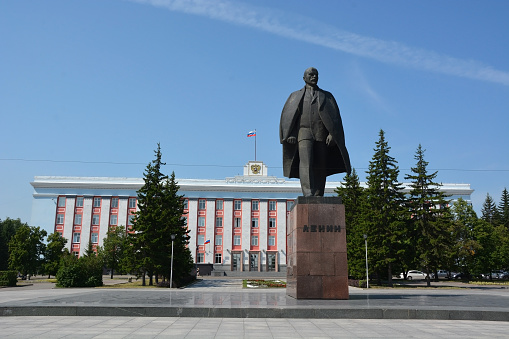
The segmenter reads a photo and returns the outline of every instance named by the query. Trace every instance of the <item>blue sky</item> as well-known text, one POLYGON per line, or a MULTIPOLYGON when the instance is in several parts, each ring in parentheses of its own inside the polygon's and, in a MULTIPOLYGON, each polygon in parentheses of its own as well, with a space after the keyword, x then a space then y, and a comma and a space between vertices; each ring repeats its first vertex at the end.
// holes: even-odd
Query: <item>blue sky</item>
MULTIPOLYGON (((302 72, 311 65, 320 71, 319 86, 333 93, 340 107, 350 159, 363 181, 380 129, 384 130, 393 155, 399 163, 401 181, 415 163, 414 152, 421 143, 431 170, 439 170, 438 181, 472 184, 474 207, 478 213, 488 192, 498 203, 503 187, 509 187, 509 19, 509 2, 504 0, 473 1, 341 0, 246 1, 94 0, 4 0, 0 5, 0 220, 9 217, 30 221, 33 177, 39 175, 140 177, 160 141, 167 172, 175 171, 177 178, 203 178, 220 179, 242 173, 242 166, 254 158, 254 139, 245 137, 248 131, 257 129, 257 159, 269 165, 269 175, 282 177, 281 150, 278 132, 281 109, 289 94, 303 86, 302 72)), ((335 175, 328 180, 341 180, 344 175, 335 175)))

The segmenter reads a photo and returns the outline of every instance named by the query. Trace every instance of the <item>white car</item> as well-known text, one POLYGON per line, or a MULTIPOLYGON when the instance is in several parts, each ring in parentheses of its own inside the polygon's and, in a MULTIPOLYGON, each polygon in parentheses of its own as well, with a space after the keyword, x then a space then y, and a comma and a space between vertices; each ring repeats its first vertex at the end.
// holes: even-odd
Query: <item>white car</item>
MULTIPOLYGON (((407 273, 407 280, 421 280, 425 279, 426 275, 423 272, 415 270, 409 270, 407 273)), ((401 280, 402 279, 404 279, 404 275, 402 272, 400 275, 401 280)))

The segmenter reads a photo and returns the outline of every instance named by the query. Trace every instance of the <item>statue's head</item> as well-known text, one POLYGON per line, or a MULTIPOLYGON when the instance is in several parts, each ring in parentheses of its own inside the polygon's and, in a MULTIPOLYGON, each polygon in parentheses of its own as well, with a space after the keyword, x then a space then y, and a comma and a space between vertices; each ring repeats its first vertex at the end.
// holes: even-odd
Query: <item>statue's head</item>
POLYGON ((311 86, 317 86, 318 78, 318 72, 316 68, 312 67, 306 69, 304 73, 303 80, 304 78, 305 83, 311 86))

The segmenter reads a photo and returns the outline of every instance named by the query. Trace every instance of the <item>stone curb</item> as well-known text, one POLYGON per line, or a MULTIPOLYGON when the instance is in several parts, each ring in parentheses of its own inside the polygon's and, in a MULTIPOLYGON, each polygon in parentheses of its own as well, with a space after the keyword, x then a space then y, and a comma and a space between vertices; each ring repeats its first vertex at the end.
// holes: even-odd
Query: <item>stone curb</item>
POLYGON ((318 309, 286 308, 212 308, 208 307, 192 308, 170 307, 106 307, 84 306, 14 306, 10 307, 0 307, 0 316, 105 316, 154 317, 188 317, 211 318, 282 318, 337 319, 404 319, 455 320, 502 321, 509 321, 509 312, 496 310, 420 309, 408 309, 402 308, 394 309, 372 308, 331 309, 323 308, 318 309))

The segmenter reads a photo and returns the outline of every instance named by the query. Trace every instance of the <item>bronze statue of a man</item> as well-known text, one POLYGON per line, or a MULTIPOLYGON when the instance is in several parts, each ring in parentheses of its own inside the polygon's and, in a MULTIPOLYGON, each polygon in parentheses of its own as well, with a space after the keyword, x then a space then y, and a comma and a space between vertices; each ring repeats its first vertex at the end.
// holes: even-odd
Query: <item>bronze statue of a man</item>
POLYGON ((351 169, 349 157, 345 144, 342 122, 338 106, 332 94, 317 87, 318 77, 318 71, 314 68, 308 68, 304 73, 305 86, 301 90, 291 93, 282 110, 280 125, 280 141, 283 146, 283 168, 285 176, 291 178, 300 178, 301 186, 304 196, 323 196, 327 176, 338 173, 350 173, 351 169))

